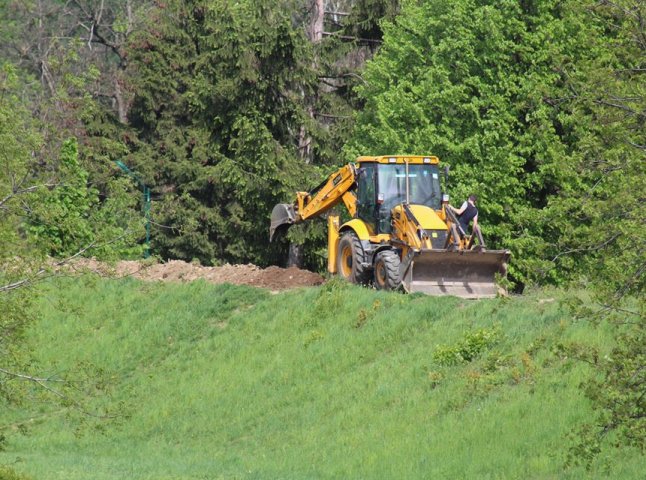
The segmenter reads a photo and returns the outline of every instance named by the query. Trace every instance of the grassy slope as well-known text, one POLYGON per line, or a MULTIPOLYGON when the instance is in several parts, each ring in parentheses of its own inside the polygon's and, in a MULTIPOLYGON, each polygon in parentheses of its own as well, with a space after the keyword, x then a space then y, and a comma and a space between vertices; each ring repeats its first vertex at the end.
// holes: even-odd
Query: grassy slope
POLYGON ((114 401, 120 401, 129 417, 107 424, 101 434, 86 428, 79 437, 61 414, 44 417, 27 436, 14 435, 0 463, 10 463, 39 479, 406 478, 640 478, 644 457, 611 451, 612 470, 562 470, 568 432, 591 412, 577 385, 589 373, 585 365, 562 360, 552 351, 558 342, 586 340, 603 346, 607 331, 569 320, 556 301, 544 302, 545 292, 509 300, 469 301, 378 292, 333 282, 324 287, 272 295, 257 289, 196 283, 188 285, 151 284, 125 280, 94 280, 89 277, 43 286, 38 307, 43 317, 29 338, 41 361, 61 370, 82 360, 114 373, 114 401), (456 346, 469 330, 499 331, 498 339, 474 361, 454 366, 441 366, 433 356, 439 345, 456 346))

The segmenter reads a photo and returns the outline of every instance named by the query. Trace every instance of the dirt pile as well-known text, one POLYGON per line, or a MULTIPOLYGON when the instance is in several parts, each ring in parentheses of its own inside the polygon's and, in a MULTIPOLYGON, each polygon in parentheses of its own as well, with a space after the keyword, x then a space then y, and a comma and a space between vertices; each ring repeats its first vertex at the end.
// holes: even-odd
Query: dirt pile
POLYGON ((208 267, 176 260, 158 264, 149 264, 137 261, 121 261, 111 265, 92 259, 80 259, 69 266, 77 271, 84 270, 89 270, 104 276, 124 277, 128 276, 143 280, 153 281, 188 282, 200 279, 214 283, 229 283, 239 285, 247 285, 265 288, 273 290, 281 290, 299 287, 321 285, 325 279, 320 275, 310 271, 299 269, 295 267, 283 268, 272 266, 264 269, 252 264, 228 265, 213 267, 208 267))

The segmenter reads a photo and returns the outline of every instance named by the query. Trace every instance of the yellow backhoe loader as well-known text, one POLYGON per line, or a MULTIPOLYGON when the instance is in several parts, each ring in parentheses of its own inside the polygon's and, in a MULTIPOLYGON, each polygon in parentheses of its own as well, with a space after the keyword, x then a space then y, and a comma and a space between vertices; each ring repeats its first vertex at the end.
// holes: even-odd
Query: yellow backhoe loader
POLYGON ((373 282, 378 289, 397 289, 402 287, 409 292, 422 292, 433 295, 453 295, 465 298, 482 298, 496 296, 499 291, 496 281, 496 275, 505 276, 510 253, 506 250, 487 250, 478 226, 469 236, 461 227, 453 212, 448 206, 449 196, 441 193, 438 157, 431 156, 361 156, 356 162, 343 166, 311 192, 297 192, 294 204, 277 204, 271 214, 270 241, 275 238, 291 226, 321 215, 343 202, 352 219, 340 226, 338 214, 328 214, 328 272, 337 274, 351 282, 367 284, 373 282))

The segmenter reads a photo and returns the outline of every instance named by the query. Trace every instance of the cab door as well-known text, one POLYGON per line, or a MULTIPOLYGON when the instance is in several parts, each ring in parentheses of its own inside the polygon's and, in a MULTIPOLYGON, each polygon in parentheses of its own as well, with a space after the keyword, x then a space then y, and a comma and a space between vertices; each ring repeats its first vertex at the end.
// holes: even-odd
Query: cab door
POLYGON ((364 221, 372 235, 376 232, 377 203, 376 192, 376 169, 374 164, 362 164, 359 170, 357 192, 357 217, 364 221))

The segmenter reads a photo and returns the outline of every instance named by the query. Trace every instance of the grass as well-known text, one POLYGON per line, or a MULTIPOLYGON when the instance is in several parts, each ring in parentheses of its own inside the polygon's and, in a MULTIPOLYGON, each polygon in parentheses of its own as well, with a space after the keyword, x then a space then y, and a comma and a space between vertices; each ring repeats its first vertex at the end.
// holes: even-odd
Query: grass
MULTIPOLYGON (((78 371, 78 365, 104 374, 112 384, 110 397, 97 392, 89 406, 94 412, 115 407, 122 415, 119 419, 81 424, 58 409, 34 406, 28 434, 13 433, 0 461, 37 479, 244 479, 431 478, 462 479, 641 478, 646 463, 635 452, 607 450, 591 471, 563 468, 571 430, 593 414, 578 385, 591 374, 587 365, 562 358, 555 347, 560 343, 584 341, 608 349, 608 328, 571 320, 558 301, 565 293, 540 291, 523 297, 476 301, 379 292, 335 282, 320 287, 273 294, 255 288, 199 283, 177 285, 84 277, 57 281, 40 287, 37 309, 40 317, 28 339, 42 368, 50 372, 78 371)), ((24 420, 24 410, 0 413, 1 425, 24 420)))

